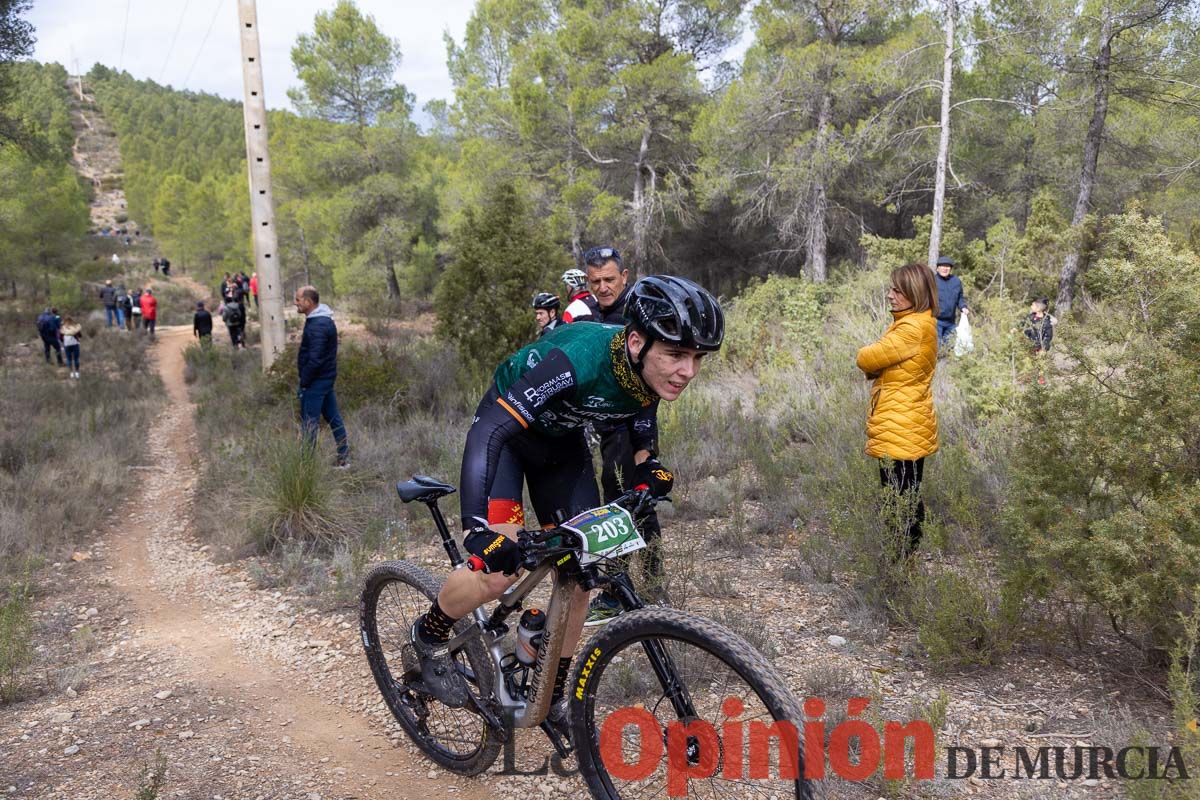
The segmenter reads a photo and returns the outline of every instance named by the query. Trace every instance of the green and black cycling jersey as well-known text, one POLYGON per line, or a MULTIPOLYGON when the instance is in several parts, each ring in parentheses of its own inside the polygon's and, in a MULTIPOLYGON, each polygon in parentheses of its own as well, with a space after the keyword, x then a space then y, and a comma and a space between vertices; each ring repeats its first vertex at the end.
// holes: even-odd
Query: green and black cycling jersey
MULTIPOLYGON (((579 448, 584 425, 630 420, 634 450, 656 450, 658 397, 650 391, 633 368, 626 351, 626 333, 624 327, 596 324, 564 325, 513 354, 496 369, 493 386, 481 401, 467 438, 460 482, 463 528, 476 527, 488 519, 489 498, 502 497, 520 501, 519 484, 514 490, 512 476, 501 474, 503 491, 497 494, 497 473, 519 469, 529 477, 531 495, 537 494, 530 470, 548 456, 554 464, 562 460, 552 455, 556 449, 570 454, 570 461, 583 460, 589 476, 592 468, 586 447, 579 448)), ((543 518, 543 509, 534 497, 538 517, 543 518)))

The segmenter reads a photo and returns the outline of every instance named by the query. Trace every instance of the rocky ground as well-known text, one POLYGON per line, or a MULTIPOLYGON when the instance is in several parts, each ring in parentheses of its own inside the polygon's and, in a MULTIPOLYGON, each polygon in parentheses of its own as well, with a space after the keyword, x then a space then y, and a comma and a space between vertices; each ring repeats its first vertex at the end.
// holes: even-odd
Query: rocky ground
MULTIPOLYGON (((182 352, 191 332, 183 327, 162 330, 155 352, 170 401, 148 436, 140 491, 112 515, 113 523, 71 561, 53 565, 37 603, 38 678, 36 695, 4 710, 0 718, 0 788, 13 797, 91 799, 129 796, 149 782, 157 753, 167 765, 162 797, 233 798, 579 797, 585 790, 575 777, 502 776, 503 757, 486 776, 471 780, 451 776, 421 757, 392 723, 378 696, 361 650, 353 612, 315 610, 297 595, 256 586, 239 564, 214 564, 191 526, 198 449, 183 374, 182 352)), ((1136 719, 1150 730, 1160 729, 1164 710, 1157 699, 1101 658, 1019 654, 1004 668, 969 674, 933 676, 922 671, 906 636, 875 638, 855 633, 837 594, 791 580, 787 554, 753 559, 714 559, 700 570, 722 574, 719 590, 701 580, 692 608, 720 618, 750 614, 776 664, 795 687, 847 687, 882 698, 886 718, 909 719, 946 701, 939 746, 1124 744, 1136 719)), ((1115 781, 976 781, 931 781, 890 789, 894 796, 1119 797, 1125 789, 1115 781)), ((525 732, 519 739, 517 766, 527 771, 540 765, 550 749, 539 732, 525 732)), ((445 558, 432 541, 414 543, 409 555, 436 570, 445 558)), ((825 786, 831 797, 874 797, 883 786, 825 786)), ((668 520, 667 538, 681 526, 668 520)))

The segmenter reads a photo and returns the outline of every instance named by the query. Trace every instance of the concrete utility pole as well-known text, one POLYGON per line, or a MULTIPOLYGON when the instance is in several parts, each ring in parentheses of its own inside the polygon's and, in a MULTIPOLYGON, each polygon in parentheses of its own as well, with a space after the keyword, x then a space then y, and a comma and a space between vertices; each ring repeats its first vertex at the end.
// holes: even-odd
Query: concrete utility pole
POLYGON ((255 0, 238 0, 239 22, 244 83, 244 116, 254 249, 260 301, 260 321, 263 370, 269 369, 286 344, 283 311, 283 289, 280 273, 271 188, 265 101, 255 0))

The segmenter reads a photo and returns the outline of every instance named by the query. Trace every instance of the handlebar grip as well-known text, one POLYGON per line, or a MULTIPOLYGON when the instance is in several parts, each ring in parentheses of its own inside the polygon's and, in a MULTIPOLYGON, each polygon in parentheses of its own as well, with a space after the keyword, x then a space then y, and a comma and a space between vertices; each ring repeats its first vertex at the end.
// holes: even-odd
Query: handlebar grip
POLYGON ((475 555, 471 555, 466 561, 466 565, 469 570, 473 572, 481 572, 485 570, 485 562, 479 557, 475 555))

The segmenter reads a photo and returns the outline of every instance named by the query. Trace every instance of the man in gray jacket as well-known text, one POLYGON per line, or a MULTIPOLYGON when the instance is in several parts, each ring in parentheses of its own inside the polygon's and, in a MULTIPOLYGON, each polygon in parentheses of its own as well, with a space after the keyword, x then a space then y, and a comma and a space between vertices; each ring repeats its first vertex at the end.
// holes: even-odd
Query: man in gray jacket
POLYGON ((105 308, 106 313, 107 327, 113 327, 115 317, 117 327, 123 328, 124 324, 123 311, 117 301, 117 291, 114 287, 111 279, 105 281, 105 285, 99 290, 99 296, 105 308))

